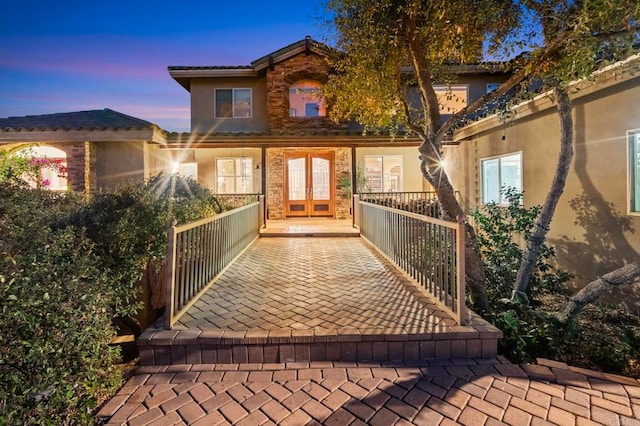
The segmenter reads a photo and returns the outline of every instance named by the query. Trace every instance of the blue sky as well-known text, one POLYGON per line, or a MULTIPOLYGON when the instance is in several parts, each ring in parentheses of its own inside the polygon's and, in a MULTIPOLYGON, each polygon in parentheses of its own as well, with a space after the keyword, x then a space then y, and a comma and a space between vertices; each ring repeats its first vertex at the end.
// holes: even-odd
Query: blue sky
POLYGON ((322 31, 317 19, 320 0, 267 2, 263 1, 198 1, 188 0, 178 1, 98 0, 94 2, 71 0, 64 1, 20 0, 6 3, 3 7, 4 22, 0 26, 0 117, 31 115, 109 108, 153 122, 168 131, 189 131, 189 94, 168 75, 167 65, 247 65, 253 60, 310 35, 322 41, 322 31))

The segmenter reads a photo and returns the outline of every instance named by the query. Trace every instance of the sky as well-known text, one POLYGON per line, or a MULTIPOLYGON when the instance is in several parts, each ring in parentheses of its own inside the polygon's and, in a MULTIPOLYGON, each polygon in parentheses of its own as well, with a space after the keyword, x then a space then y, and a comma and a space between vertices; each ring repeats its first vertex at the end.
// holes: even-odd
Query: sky
POLYGON ((184 0, 178 1, 100 0, 90 1, 66 0, 22 0, 3 3, 3 22, 0 26, 0 117, 47 114, 108 108, 152 122, 169 131, 190 131, 189 93, 169 76, 167 66, 248 65, 252 61, 309 35, 319 41, 323 40, 323 31, 318 20, 320 0, 235 1, 231 0, 184 0))

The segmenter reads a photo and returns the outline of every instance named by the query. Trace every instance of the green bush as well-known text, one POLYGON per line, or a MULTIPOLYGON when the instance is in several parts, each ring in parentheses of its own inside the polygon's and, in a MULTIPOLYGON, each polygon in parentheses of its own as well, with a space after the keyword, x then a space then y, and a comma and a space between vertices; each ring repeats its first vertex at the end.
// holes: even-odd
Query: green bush
POLYGON ((555 269, 550 263, 555 255, 553 248, 543 244, 527 293, 521 300, 510 300, 523 252, 522 244, 530 234, 541 207, 537 206, 526 208, 521 204, 522 193, 510 188, 504 188, 503 193, 508 202, 508 206, 500 206, 492 202, 470 213, 476 223, 478 240, 487 278, 486 285, 491 312, 486 318, 503 331, 504 337, 499 342, 501 352, 514 361, 527 362, 538 357, 554 356, 563 339, 572 333, 572 329, 556 320, 554 316, 538 309, 540 305, 539 296, 545 293, 557 293, 562 291, 562 284, 570 278, 569 274, 555 269))
POLYGON ((8 182, 0 183, 0 298, 3 302, 0 311, 0 424, 90 424, 92 411, 120 385, 120 376, 115 365, 119 357, 118 351, 108 345, 116 334, 111 322, 114 316, 134 314, 136 309, 137 282, 149 260, 161 261, 167 253, 167 231, 172 218, 184 223, 217 213, 221 208, 214 195, 192 180, 175 176, 159 175, 146 183, 125 185, 112 191, 101 191, 87 200, 78 194, 31 189, 8 182))

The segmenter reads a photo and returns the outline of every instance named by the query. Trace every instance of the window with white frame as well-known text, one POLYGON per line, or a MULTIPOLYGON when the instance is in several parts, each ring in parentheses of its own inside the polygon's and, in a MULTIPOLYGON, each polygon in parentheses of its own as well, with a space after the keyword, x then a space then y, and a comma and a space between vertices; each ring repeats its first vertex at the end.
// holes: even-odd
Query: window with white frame
POLYGON ((36 146, 17 151, 15 155, 30 157, 29 164, 38 169, 40 176, 30 178, 35 178, 39 182, 35 182, 24 176, 31 187, 39 186, 55 191, 64 191, 68 189, 67 174, 67 154, 63 151, 57 148, 49 146, 36 146))
POLYGON ((216 187, 219 194, 228 194, 253 193, 253 159, 250 157, 232 157, 230 158, 216 158, 217 183, 216 187))
POLYGON ((508 204, 508 201, 504 195, 502 190, 507 187, 522 191, 522 153, 513 153, 481 160, 482 198, 483 203, 487 203, 508 204))
POLYGON ((403 189, 403 159, 402 155, 365 155, 364 159, 365 179, 365 190, 372 192, 401 192, 403 189))
POLYGON ((468 85, 462 84, 457 84, 453 85, 433 85, 438 99, 441 114, 454 114, 467 106, 468 100, 468 85))
POLYGON ((216 118, 250 118, 252 115, 252 111, 251 107, 252 99, 251 89, 245 88, 232 88, 228 89, 214 89, 215 115, 216 118))
POLYGON ((632 132, 629 132, 629 145, 628 149, 629 165, 629 212, 640 213, 640 130, 632 132))

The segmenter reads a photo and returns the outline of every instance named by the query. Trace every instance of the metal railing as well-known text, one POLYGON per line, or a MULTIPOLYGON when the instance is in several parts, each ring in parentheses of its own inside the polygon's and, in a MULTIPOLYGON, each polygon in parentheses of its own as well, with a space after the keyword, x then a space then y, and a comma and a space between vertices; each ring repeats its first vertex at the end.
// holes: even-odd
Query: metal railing
POLYGON ((259 236, 259 230, 264 221, 263 214, 264 196, 259 196, 259 201, 195 222, 179 226, 170 226, 169 233, 167 267, 167 297, 165 315, 165 329, 171 329, 173 325, 207 290, 215 280, 235 258, 259 236))
MULTIPOLYGON (((442 209, 436 193, 432 191, 416 191, 412 192, 364 192, 358 194, 361 201, 369 202, 375 204, 411 212, 437 218, 443 218, 442 209)), ((458 191, 454 192, 458 200, 460 195, 458 191)))
POLYGON ((360 229, 361 236, 370 242, 389 259, 414 279, 423 289, 427 291, 444 310, 451 314, 458 324, 465 324, 467 320, 465 300, 465 275, 464 254, 465 240, 464 222, 456 223, 359 200, 356 194, 354 202, 356 206, 355 216, 356 224, 360 229))
POLYGON ((244 206, 259 201, 260 194, 215 194, 216 198, 225 206, 231 208, 236 208, 244 206))

